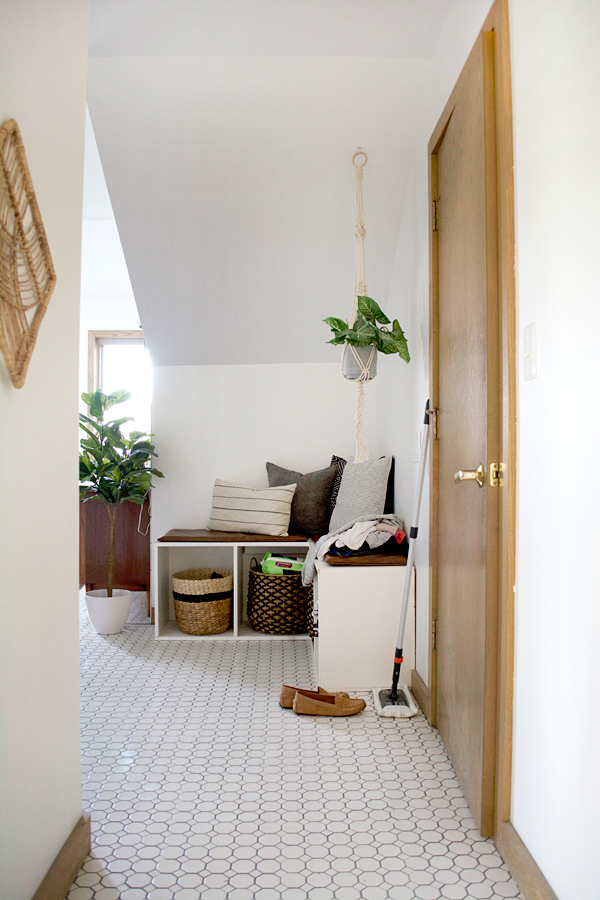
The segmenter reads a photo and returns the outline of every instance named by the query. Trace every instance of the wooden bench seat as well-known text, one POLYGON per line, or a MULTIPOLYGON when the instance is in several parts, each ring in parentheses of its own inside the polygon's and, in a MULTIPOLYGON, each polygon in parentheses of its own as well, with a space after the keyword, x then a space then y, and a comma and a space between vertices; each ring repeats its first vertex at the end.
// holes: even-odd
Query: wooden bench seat
POLYGON ((308 539, 305 535, 286 535, 282 536, 264 535, 235 532, 226 532, 204 529, 172 529, 157 540, 160 542, 192 542, 225 543, 243 544, 250 543, 265 544, 280 543, 306 543, 308 539))

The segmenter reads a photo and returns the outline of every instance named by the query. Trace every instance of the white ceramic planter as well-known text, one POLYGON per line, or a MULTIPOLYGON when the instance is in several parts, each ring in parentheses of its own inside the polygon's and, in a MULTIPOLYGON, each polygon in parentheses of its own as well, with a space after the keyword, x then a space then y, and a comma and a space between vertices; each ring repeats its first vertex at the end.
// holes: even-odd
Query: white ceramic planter
POLYGON ((113 596, 109 598, 105 588, 88 592, 85 596, 89 620, 98 634, 107 635, 120 633, 127 621, 131 605, 131 592, 123 589, 113 589, 113 596))
MULTIPOLYGON (((357 380, 361 375, 362 371, 354 355, 353 350, 355 350, 362 361, 363 365, 367 365, 371 356, 373 345, 352 348, 347 344, 344 349, 342 369, 343 376, 350 380, 357 380)), ((373 379, 377 373, 377 352, 375 349, 369 370, 369 380, 373 379)))

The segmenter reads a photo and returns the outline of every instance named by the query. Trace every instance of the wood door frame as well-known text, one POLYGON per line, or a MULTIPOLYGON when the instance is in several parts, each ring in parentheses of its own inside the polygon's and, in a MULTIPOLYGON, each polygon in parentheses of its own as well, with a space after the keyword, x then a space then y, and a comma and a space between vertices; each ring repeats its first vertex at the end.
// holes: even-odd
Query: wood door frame
MULTIPOLYGON (((496 703, 496 753, 494 842, 527 900, 557 900, 554 892, 511 823, 513 745, 516 523, 517 444, 515 238, 512 98, 508 0, 495 0, 479 34, 494 32, 496 124, 498 261, 499 331, 501 461, 504 465, 504 484, 500 489, 500 531, 498 597, 498 669, 496 703)), ((437 408, 439 322, 437 315, 438 295, 438 233, 434 229, 433 214, 437 176, 435 151, 441 142, 457 100, 460 76, 428 144, 429 164, 430 300, 430 378, 432 407, 437 408)), ((430 652, 429 684, 427 688, 416 672, 413 684, 431 723, 435 726, 437 681, 437 657, 433 632, 437 617, 438 570, 438 509, 439 445, 432 439, 430 482, 430 594, 429 600, 430 652)))

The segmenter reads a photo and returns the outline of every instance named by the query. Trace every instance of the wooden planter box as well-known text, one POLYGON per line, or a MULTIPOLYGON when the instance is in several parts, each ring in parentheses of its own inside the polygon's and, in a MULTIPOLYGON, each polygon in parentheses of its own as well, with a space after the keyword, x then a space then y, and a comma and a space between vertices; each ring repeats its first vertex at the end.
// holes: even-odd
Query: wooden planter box
MULTIPOLYGON (((114 587, 137 591, 150 590, 150 558, 149 501, 145 500, 142 508, 140 530, 149 532, 144 536, 138 532, 138 523, 140 519, 140 506, 130 501, 125 501, 118 507, 115 531, 115 566, 114 587)), ((110 524, 108 512, 104 504, 95 498, 80 504, 80 583, 85 584, 87 591, 106 587, 106 571, 110 524)))

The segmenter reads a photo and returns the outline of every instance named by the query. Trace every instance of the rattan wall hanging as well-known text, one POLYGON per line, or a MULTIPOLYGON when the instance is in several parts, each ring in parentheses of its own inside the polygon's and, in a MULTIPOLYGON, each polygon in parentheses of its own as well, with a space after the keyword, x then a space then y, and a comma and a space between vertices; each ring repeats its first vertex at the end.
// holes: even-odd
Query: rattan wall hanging
POLYGON ((18 125, 12 118, 0 128, 0 348, 13 384, 17 389, 23 386, 41 322, 49 303, 56 281, 56 277, 47 240, 34 190, 18 125))

